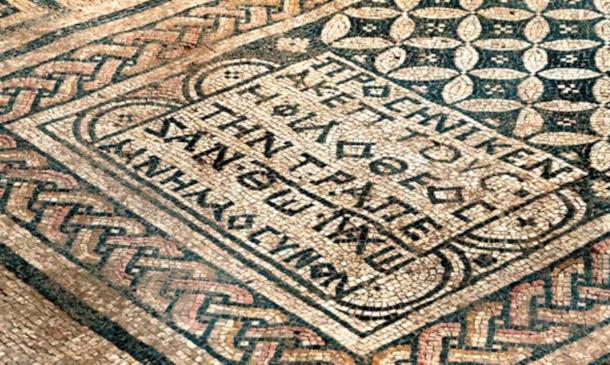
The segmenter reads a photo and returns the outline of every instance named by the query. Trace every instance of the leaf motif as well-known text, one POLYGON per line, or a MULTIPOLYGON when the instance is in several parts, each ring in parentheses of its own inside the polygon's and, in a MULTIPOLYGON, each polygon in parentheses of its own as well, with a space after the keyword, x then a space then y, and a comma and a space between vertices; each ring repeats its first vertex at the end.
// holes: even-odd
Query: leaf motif
POLYGON ((470 15, 461 21, 458 26, 457 31, 458 36, 463 40, 468 42, 473 41, 479 37, 481 33, 482 29, 481 23, 476 15, 470 15))
POLYGON ((401 66, 406 58, 406 51, 399 47, 393 47, 378 55, 375 60, 375 66, 378 71, 385 74, 401 66))
POLYGON ((418 66, 416 67, 408 67, 399 69, 390 73, 389 76, 396 79, 412 81, 431 81, 449 79, 458 75, 459 73, 453 69, 428 66, 418 66))
POLYGON ((479 59, 479 55, 477 51, 473 47, 468 45, 469 46, 459 47, 455 52, 454 62, 457 68, 462 71, 467 71, 472 69, 477 63, 479 59))
POLYGON ((593 78, 598 77, 600 74, 597 72, 585 69, 577 68, 554 68, 539 72, 539 75, 545 78, 553 80, 577 80, 593 78))
POLYGON ((573 146, 589 144, 595 142, 600 139, 597 136, 579 133, 567 132, 546 132, 544 133, 538 134, 530 138, 528 141, 535 144, 555 146, 573 146))
POLYGON ((602 16, 599 13, 592 11, 584 9, 572 9, 564 8, 562 9, 553 10, 545 12, 545 16, 558 20, 569 20, 578 21, 593 20, 602 16))
POLYGON ((538 108, 550 111, 559 112, 580 112, 590 110, 596 108, 597 106, 596 104, 585 102, 576 102, 565 100, 551 100, 553 101, 540 102, 535 105, 538 108))
POLYGON ((598 134, 605 137, 610 135, 610 110, 605 108, 599 108, 591 115, 590 122, 591 128, 598 134))
POLYGON ((484 0, 460 0, 459 3, 461 7, 469 11, 474 11, 479 8, 482 4, 484 0))
POLYGON ((541 12, 546 9, 549 3, 549 0, 525 0, 526 5, 533 11, 536 12, 541 12))
POLYGON ((472 94, 473 90, 473 82, 467 75, 463 75, 456 78, 445 85, 442 92, 442 96, 445 102, 449 104, 452 104, 467 98, 472 94))
POLYGON ((541 47, 552 50, 557 51, 571 52, 593 48, 598 46, 601 42, 585 39, 564 39, 560 40, 545 42, 541 44, 541 47))
POLYGON ((495 51, 517 51, 525 49, 530 47, 530 43, 525 41, 515 39, 505 38, 498 38, 494 39, 488 39, 475 41, 474 43, 477 47, 488 50, 495 51))
POLYGON ((532 103, 539 99, 542 95, 544 91, 544 85, 541 80, 534 76, 528 78, 519 84, 517 91, 518 95, 524 102, 528 103, 532 103))
POLYGON ((610 20, 606 19, 605 19, 595 24, 594 29, 597 35, 602 39, 607 42, 610 41, 610 20))
POLYGON ((610 71, 610 46, 605 46, 598 49, 595 54, 595 64, 598 69, 603 72, 605 72, 610 71))
POLYGON ((359 8, 350 8, 344 11, 345 14, 355 18, 368 19, 382 19, 393 18, 398 16, 402 13, 391 8, 373 7, 363 7, 359 8))
POLYGON ((454 19, 464 17, 469 13, 461 9, 440 7, 427 7, 424 8, 413 10, 410 14, 417 17, 429 19, 454 19))
POLYGON ((437 49, 450 49, 460 46, 461 42, 450 38, 442 37, 419 37, 415 38, 410 38, 403 43, 412 47, 418 48, 437 49))
POLYGON ((377 37, 348 37, 335 42, 332 45, 333 47, 345 49, 378 49, 387 47, 392 46, 391 42, 383 38, 377 37))
POLYGON ((593 0, 593 2, 596 8, 601 12, 605 14, 610 14, 610 0, 593 0))
POLYGON ((519 113, 513 133, 515 136, 523 138, 537 132, 541 130, 544 124, 544 120, 542 116, 535 110, 531 108, 523 108, 519 113))
POLYGON ((603 78, 598 79, 593 86, 592 91, 595 100, 601 104, 605 104, 610 102, 610 78, 606 77, 601 77, 603 78))
POLYGON ((520 79, 528 76, 528 74, 526 73, 508 68, 484 68, 471 71, 470 73, 475 76, 482 79, 503 80, 511 80, 520 79))
POLYGON ((600 141, 593 145, 590 152, 590 166, 595 169, 599 171, 605 171, 610 169, 610 144, 605 141, 600 141))
POLYGON ((421 0, 394 0, 395 3, 398 8, 404 12, 405 12, 409 11, 415 7, 419 4, 421 0))
POLYGON ((462 101, 456 104, 459 108, 472 112, 506 112, 516 110, 522 107, 521 103, 512 100, 500 99, 470 99, 468 100, 462 101))
POLYGON ((548 63, 548 57, 546 51, 537 47, 533 47, 524 52, 522 57, 525 68, 531 73, 535 73, 543 69, 548 63))
POLYGON ((528 22, 524 30, 524 35, 530 42, 534 43, 538 43, 542 41, 550 32, 550 28, 548 22, 544 18, 540 16, 536 16, 528 22))
POLYGON ((415 28, 415 22, 405 13, 396 19, 391 25, 389 34, 392 39, 397 42, 401 42, 409 37, 412 33, 415 28))
POLYGON ((520 9, 504 7, 492 7, 477 11, 477 13, 482 16, 486 18, 494 20, 509 21, 520 21, 528 19, 535 15, 532 12, 520 9))
POLYGON ((321 39, 324 43, 329 44, 340 38, 344 36, 350 31, 351 25, 349 19, 346 15, 341 14, 337 14, 327 22, 321 32, 321 39))

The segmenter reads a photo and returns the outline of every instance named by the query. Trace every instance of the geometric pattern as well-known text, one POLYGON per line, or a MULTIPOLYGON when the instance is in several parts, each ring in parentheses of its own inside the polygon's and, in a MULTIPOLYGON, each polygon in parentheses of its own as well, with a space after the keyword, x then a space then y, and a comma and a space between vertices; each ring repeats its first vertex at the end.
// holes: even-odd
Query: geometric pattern
MULTIPOLYGON (((280 309, 267 306, 242 284, 237 283, 220 270, 188 251, 128 211, 124 210, 70 174, 63 173, 48 158, 9 135, 3 135, 0 159, 2 166, 2 213, 34 232, 59 251, 65 252, 76 262, 100 274, 115 287, 130 291, 133 298, 142 306, 173 323, 178 328, 196 338, 207 339, 206 344, 215 354, 229 363, 239 363, 246 360, 256 364, 273 360, 311 362, 328 361, 334 364, 352 364, 359 360, 344 351, 328 348, 327 341, 313 330, 295 321, 280 309)), ((539 357, 561 345, 587 333, 610 320, 610 240, 602 240, 589 245, 583 251, 543 272, 503 290, 491 300, 484 300, 444 321, 431 325, 403 344, 391 345, 371 357, 372 364, 420 364, 476 362, 506 364, 539 357)))
MULTIPOLYGON (((48 359, 48 363, 172 363, 171 358, 183 363, 388 365, 463 364, 601 364, 609 362, 610 318, 610 127, 610 2, 606 0, 285 0, 143 0, 99 17, 65 24, 63 16, 79 8, 79 0, 34 1, 0 0, 0 30, 13 37, 42 19, 68 9, 48 34, 25 35, 22 49, 12 51, 24 56, 23 65, 0 76, 0 226, 14 226, 19 249, 44 248, 46 255, 22 257, 0 239, 0 328, 0 363, 14 364, 48 359), (522 195, 503 206, 502 214, 434 242, 460 261, 443 275, 431 260, 386 286, 431 285, 438 276, 511 267, 496 259, 502 255, 521 254, 513 274, 484 276, 464 276, 459 288, 484 287, 435 314, 424 305, 413 308, 433 319, 419 321, 388 304, 388 320, 408 323, 380 339, 368 340, 362 331, 346 337, 337 324, 346 315, 367 322, 366 314, 344 310, 337 316, 328 301, 317 303, 328 318, 314 314, 304 292, 293 296, 288 265, 279 269, 238 246, 216 244, 214 235, 193 235, 204 226, 164 201, 153 185, 138 184, 108 156, 94 153, 98 141, 144 130, 155 138, 137 140, 144 146, 179 144, 180 149, 165 148, 163 156, 197 172, 199 180, 213 182, 214 192, 229 188, 235 175, 254 192, 250 195, 227 196, 263 217, 269 205, 286 216, 266 215, 268 226, 281 222, 286 232, 303 233, 298 242, 282 236, 277 251, 314 241, 313 249, 278 258, 317 278, 330 274, 307 267, 334 249, 340 258, 362 253, 382 241, 378 233, 402 231, 394 218, 417 210, 405 202, 430 200, 429 214, 450 212, 464 196, 459 189, 423 190, 373 206, 364 197, 400 196, 392 178, 425 160, 387 157, 412 152, 416 145, 392 144, 394 134, 380 138, 391 146, 366 142, 389 131, 381 121, 404 117, 397 126, 416 135, 426 127, 441 134, 453 130, 449 122, 471 122, 493 137, 477 147, 490 155, 510 141, 547 159, 527 176, 549 180, 558 165, 580 176, 532 183, 539 190, 533 198, 519 181, 522 195), (343 219, 325 241, 317 241, 296 205, 306 210, 314 204, 297 195, 280 203, 256 199, 258 192, 280 183, 300 191, 332 182, 338 187, 318 200, 344 214, 349 199, 362 199, 353 207, 363 221, 388 208, 382 226, 343 219), (413 119, 385 98, 394 90, 443 112, 422 121, 413 119), (298 66, 308 64, 317 69, 327 55, 342 60, 354 77, 337 82, 338 68, 321 77, 314 86, 298 66), (91 292, 79 295, 52 279, 60 275, 69 283, 74 266, 85 273, 83 287, 99 281, 113 297, 91 292), (277 121, 292 114, 302 104, 335 117, 329 124, 302 124, 307 118, 282 125, 277 121), (325 179, 309 171, 279 171, 286 166, 343 167, 325 179), (371 182, 358 188, 346 188, 357 176, 346 173, 355 166, 359 173, 374 172, 375 191, 371 182), (256 163, 259 156, 276 169, 246 174, 244 155, 256 163), (267 110, 264 103, 278 96, 288 78, 295 94, 281 97, 284 103, 267 110), (183 347, 170 354, 154 341, 179 338, 183 347), (164 10, 130 28, 125 20, 158 8, 164 10), (303 149, 304 163, 293 155, 271 160, 293 146, 303 149), (288 138, 290 133, 317 137, 310 145, 288 138), (534 220, 556 227, 535 236, 534 220), (211 148, 192 157, 198 143, 209 138, 211 148), (315 158, 327 140, 338 148, 325 150, 324 160, 315 158), (68 35, 88 40, 82 44, 61 44, 68 35), (234 139, 263 131, 262 137, 245 142, 234 139), (133 320, 129 327, 120 324, 116 311, 133 320), (106 25, 99 34, 85 34, 97 24, 106 25), (221 113, 219 131, 213 131, 213 118, 221 113), (351 127, 336 132, 331 128, 343 122, 351 127), (184 134, 168 134, 170 124, 184 134), (380 148, 387 156, 375 161, 380 148), (536 206, 539 197, 553 197, 536 206), (558 225, 553 214, 566 218, 558 225), (43 336, 55 327, 58 335, 43 336), (481 247, 494 254, 480 254, 481 247)), ((417 292, 395 291, 400 298, 382 297, 380 287, 368 287, 362 302, 416 301, 417 292)), ((432 142, 428 162, 449 160, 442 137, 420 133, 432 142)), ((250 224, 247 218, 241 227, 231 215, 232 232, 220 224, 205 226, 229 240, 250 224)), ((163 186, 168 194, 192 185, 179 170, 163 186)), ((211 189, 203 190, 197 203, 221 216, 225 208, 208 200, 211 189)), ((416 185, 456 177, 448 163, 445 179, 417 176, 416 185)), ((367 280, 369 274, 347 259, 339 263, 367 280)), ((415 242, 435 226, 419 222, 415 242)), ((142 151, 117 149, 129 162, 142 151)), ((407 250, 414 260, 422 259, 429 251, 407 250)), ((162 175, 157 164, 144 173, 153 177, 162 175)), ((514 175, 505 173, 499 184, 509 186, 514 175)), ((465 147, 466 157, 480 157, 465 147)), ((313 201, 323 195, 302 194, 313 201)))
POLYGON ((0 123, 4 123, 24 116, 32 112, 38 111, 76 99, 111 84, 130 78, 159 67, 186 55, 194 48, 208 48, 213 44, 232 35, 255 29, 267 24, 279 21, 315 7, 321 3, 315 0, 301 2, 292 0, 277 3, 277 9, 272 12, 263 1, 259 6, 255 0, 250 7, 228 2, 209 2, 189 9, 144 27, 109 36, 101 40, 92 42, 69 53, 11 75, 0 78, 0 123))
POLYGON ((396 364, 416 358, 415 363, 473 363, 511 364, 540 358, 545 354, 607 322, 610 317, 609 296, 608 241, 602 241, 592 245, 581 255, 561 263, 534 279, 523 281, 504 290, 499 300, 484 301, 461 313, 452 321, 438 323, 422 331, 410 345, 395 345, 375 356, 382 364, 396 364))
POLYGON ((608 2, 589 0, 567 1, 439 1, 396 1, 395 6, 383 1, 371 2, 371 6, 361 5, 334 16, 327 24, 342 31, 329 33, 324 41, 339 53, 349 53, 354 61, 365 65, 434 100, 438 100, 510 135, 527 140, 538 147, 553 151, 580 166, 603 172, 610 169, 610 162, 605 157, 610 151, 610 147, 605 140, 610 131, 604 122, 608 117, 610 56, 610 24, 607 19, 610 9, 608 2))
MULTIPOLYGON (((217 79, 224 80, 226 75, 245 74, 252 70, 260 69, 267 70, 270 65, 264 66, 262 61, 257 64, 253 62, 248 63, 230 62, 221 66, 215 64, 211 68, 216 71, 209 74, 208 78, 201 80, 198 76, 207 74, 206 70, 194 71, 195 75, 187 75, 176 77, 171 81, 167 81, 167 85, 173 85, 170 89, 183 91, 184 95, 174 95, 170 96, 165 88, 150 89, 139 91, 127 97, 123 97, 118 100, 113 100, 100 106, 80 113, 76 116, 48 123, 42 128, 49 134, 69 145, 82 150, 84 155, 90 150, 89 156, 97 157, 94 153, 99 153, 103 162, 118 161, 114 163, 123 169, 121 162, 125 160, 131 161, 125 170, 130 171, 131 166, 144 178, 148 175, 155 175, 153 182, 161 181, 160 186, 176 187, 179 193, 174 195, 178 201, 188 204, 191 209, 197 212, 201 212, 204 217, 213 220, 233 234, 248 241, 248 232, 256 232, 257 228, 248 227, 246 223, 239 229, 235 229, 239 224, 230 225, 236 219, 243 219, 243 210, 226 204, 229 208, 220 208, 225 201, 218 198, 214 194, 206 195, 196 203, 193 203, 194 199, 183 199, 183 197, 195 196, 189 192, 201 191, 194 180, 196 176, 186 169, 178 170, 171 170, 173 164, 179 163, 179 160, 171 160, 163 158, 159 155, 155 157, 161 159, 163 163, 156 163, 155 171, 159 171, 159 174, 145 173, 146 169, 142 169, 142 166, 152 166, 146 156, 141 151, 145 148, 154 151, 154 139, 150 140, 146 147, 134 143, 125 149, 123 140, 143 140, 142 134, 138 131, 142 131, 149 135, 151 130, 160 130, 157 135, 163 134, 162 138, 169 141, 177 141, 184 137, 177 137, 176 130, 167 132, 162 132, 160 126, 164 124, 159 121, 151 121, 145 126, 146 121, 156 113, 165 113, 168 109, 166 104, 162 103, 163 100, 176 100, 192 98, 198 98, 197 93, 192 93, 188 90, 197 85, 206 90, 201 98, 205 98, 205 92, 217 95, 208 99, 207 106, 224 98, 223 94, 215 92, 214 86, 217 79), (143 95, 151 96, 150 91, 155 95, 156 104, 146 109, 141 108, 143 95), (93 145, 102 146, 98 149, 103 153, 97 152, 93 145), (132 156, 138 157, 129 157, 135 151, 140 151, 132 156), (191 189, 181 188, 181 186, 191 187, 191 189), (179 180, 171 176, 180 176, 179 180), (124 121, 116 124, 117 120, 124 121), (106 138, 106 134, 113 138, 106 138), (122 130, 128 131, 123 134, 122 130), (69 134, 64 131, 71 131, 69 134), (179 82, 174 79, 179 78, 179 82), (167 170, 164 166, 168 166, 167 170)), ((486 240, 474 236, 470 238, 464 237, 459 239, 464 241, 456 244, 456 251, 464 250, 464 257, 472 257, 472 261, 464 259, 465 262, 471 262, 470 267, 464 270, 464 276, 469 278, 462 280, 464 286, 473 286, 478 278, 487 274, 506 260, 517 255, 515 250, 509 251, 505 258, 498 254, 488 255, 494 249, 486 250, 485 246, 476 243, 486 240), (464 247, 472 247, 476 247, 472 253, 464 247)), ((169 121, 175 118, 172 127, 179 125, 178 121, 185 123, 192 117, 184 114, 172 114, 165 120, 169 121)), ((595 232, 586 232, 572 247, 579 247, 586 244, 588 240, 596 238, 595 232)), ((452 262, 449 271, 457 276, 462 275, 459 263, 452 262)), ((528 220, 528 213, 524 210, 523 214, 514 217, 514 223, 517 228, 521 223, 518 218, 528 220)), ((579 222, 584 211, 571 214, 573 222, 579 222)), ((300 257, 286 254, 283 262, 291 263, 296 261, 295 257, 300 257)), ((272 74, 258 80, 259 85, 264 85, 266 79, 274 79, 272 74)), ((389 331, 395 334, 412 331, 405 328, 389 331)), ((294 67, 299 67, 300 63, 289 68, 283 68, 282 72, 291 73, 294 67)), ((436 287, 450 293, 452 287, 448 285, 436 287)), ((167 156, 171 154, 171 150, 165 148, 161 151, 167 156)), ((569 225, 565 219, 563 227, 567 229, 569 225)), ((288 264, 284 266, 291 271, 292 266, 288 264)), ((536 241, 531 242, 529 247, 534 247, 536 241)), ((205 149, 192 148, 193 152, 205 149)), ((398 320, 398 315, 394 315, 391 319, 398 320)), ((558 207, 555 211, 562 211, 563 207, 558 207)), ((370 244, 363 252, 369 249, 374 245, 370 244)), ((213 185, 203 185, 213 189, 213 185)), ((247 171, 243 166, 241 173, 247 171)), ((264 254, 266 250, 256 251, 264 254)), ((595 215, 585 218, 594 219, 595 215)), ((546 204, 555 204, 552 200, 546 204)), ((445 285, 439 278, 440 285, 445 285)), ((360 312, 355 312, 355 316, 360 315, 360 312)), ((276 81, 276 90, 279 90, 278 86, 276 81)), ((295 250, 295 255, 301 250, 295 250)), ((305 269, 305 279, 308 273, 305 269)), ((526 250, 527 255, 532 251, 526 250)), ((174 210, 179 214, 181 210, 174 210)), ((306 320, 314 321, 310 317, 306 320)), ((381 310, 381 315, 386 315, 381 310)), ((572 249, 566 246, 566 250, 572 249)), ((377 291, 381 293, 381 287, 377 291)), ((294 101, 300 100, 295 97, 294 101)), ((204 108, 198 106, 199 110, 204 108)), ((371 342, 375 340, 366 339, 371 342)), ((180 159, 184 160, 181 154, 180 159)), ((227 181, 231 180, 227 176, 227 181)), ((432 278, 427 279, 432 282, 432 278)), ((242 103, 247 102, 243 99, 242 103)), ((182 208, 188 213, 187 209, 182 208)), ((458 279, 454 282, 459 283, 458 279)), ((438 288, 437 292, 442 291, 438 288)), ((278 217, 278 221, 282 218, 278 217)))
POLYGON ((182 250, 179 243, 167 238, 155 227, 151 227, 129 212, 123 212, 107 199, 93 192, 72 176, 56 170, 48 159, 25 145, 25 149, 10 135, 2 135, 1 140, 0 161, 3 167, 2 178, 2 213, 41 236, 57 250, 65 252, 78 263, 102 275, 106 281, 119 289, 131 291, 133 298, 148 309, 172 322, 178 328, 195 338, 208 338, 206 346, 225 361, 263 363, 277 357, 283 361, 299 361, 305 355, 312 362, 333 360, 336 364, 351 363, 351 358, 343 352, 324 348, 327 342, 314 331, 300 324, 293 324, 292 318, 279 309, 260 305, 255 295, 241 284, 235 283, 222 272, 193 254, 182 250))

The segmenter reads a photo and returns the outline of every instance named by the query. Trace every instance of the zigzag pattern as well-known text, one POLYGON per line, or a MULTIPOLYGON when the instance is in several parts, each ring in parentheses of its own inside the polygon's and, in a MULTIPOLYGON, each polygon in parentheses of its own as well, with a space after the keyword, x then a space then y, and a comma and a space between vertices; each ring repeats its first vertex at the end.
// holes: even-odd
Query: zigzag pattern
POLYGON ((206 47, 228 37, 288 18, 315 7, 329 0, 298 0, 266 1, 250 0, 248 1, 236 1, 216 2, 196 7, 188 11, 160 21, 151 26, 114 35, 105 41, 99 41, 85 46, 58 59, 47 62, 33 68, 24 75, 10 76, 0 80, 0 123, 5 123, 22 117, 34 111, 41 110, 76 99, 80 96, 133 76, 140 74, 183 56, 193 48, 206 47))
POLYGON ((434 325, 421 332, 416 340, 416 346, 402 345, 391 347, 373 357, 372 363, 376 365, 395 365, 413 362, 418 365, 448 363, 515 364, 532 356, 538 347, 563 345, 584 328, 590 328, 610 317, 610 239, 595 244, 587 255, 565 261, 553 269, 546 278, 521 283, 513 287, 504 302, 489 301, 478 304, 469 309, 463 322, 445 322, 434 325))
POLYGON ((257 303, 249 290, 234 283, 225 282, 219 279, 219 273, 209 265, 187 256, 181 251, 177 242, 150 233, 143 221, 118 212, 111 202, 99 195, 88 192, 71 176, 53 169, 46 158, 32 150, 18 148, 17 142, 9 136, 0 136, 0 194, 2 198, 2 212, 45 237, 54 245, 69 252, 74 258, 99 270, 108 281, 122 288, 131 289, 140 302, 180 328, 205 341, 216 354, 229 362, 256 364, 266 364, 272 361, 314 363, 322 361, 334 364, 354 364, 353 359, 346 353, 328 348, 326 341, 309 328, 298 325, 280 310, 257 303))

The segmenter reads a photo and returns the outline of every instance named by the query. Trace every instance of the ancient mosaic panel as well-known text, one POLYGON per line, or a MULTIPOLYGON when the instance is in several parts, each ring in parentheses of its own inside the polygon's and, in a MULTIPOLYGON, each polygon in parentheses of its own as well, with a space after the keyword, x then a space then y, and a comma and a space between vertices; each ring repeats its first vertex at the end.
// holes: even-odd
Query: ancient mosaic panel
MULTIPOLYGON (((98 22, 66 27, 66 43, 59 34, 41 36, 33 49, 0 53, 0 96, 1 146, 0 264, 28 297, 41 294, 75 321, 118 363, 284 364, 289 363, 376 364, 586 364, 607 362, 610 310, 610 137, 610 3, 603 0, 463 0, 143 1, 106 10, 98 22)), ((57 1, 57 7, 79 9, 79 2, 57 1)), ((13 342, 0 351, 16 360, 13 342)))

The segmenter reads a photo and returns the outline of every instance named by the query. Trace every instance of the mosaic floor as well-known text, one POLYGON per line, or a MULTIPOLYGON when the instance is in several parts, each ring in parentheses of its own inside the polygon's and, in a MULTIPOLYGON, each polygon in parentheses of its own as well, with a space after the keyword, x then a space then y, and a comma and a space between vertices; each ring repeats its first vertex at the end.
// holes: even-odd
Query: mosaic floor
POLYGON ((610 364, 610 0, 0 0, 0 364, 322 364, 345 365, 512 364, 610 364))

